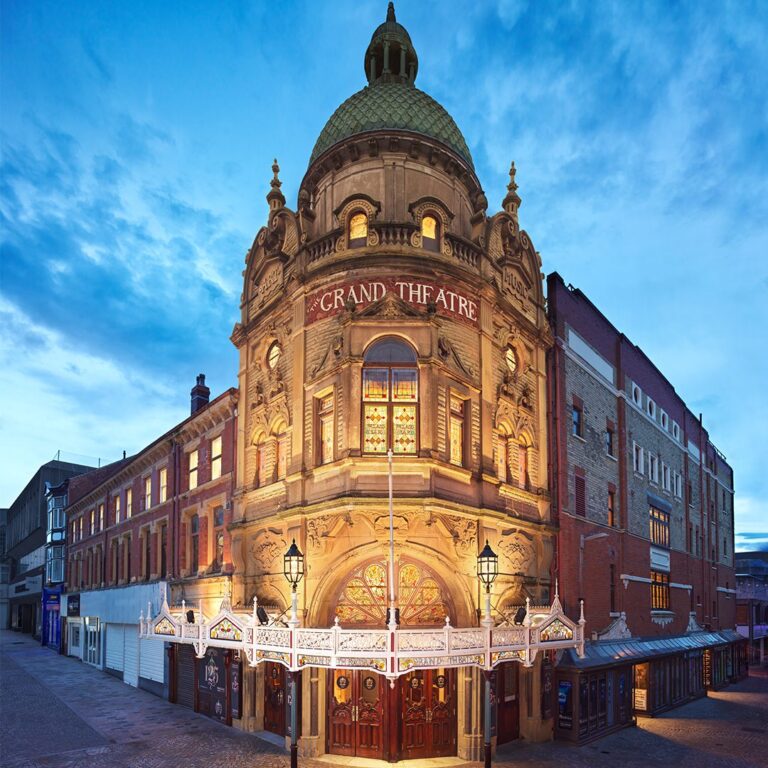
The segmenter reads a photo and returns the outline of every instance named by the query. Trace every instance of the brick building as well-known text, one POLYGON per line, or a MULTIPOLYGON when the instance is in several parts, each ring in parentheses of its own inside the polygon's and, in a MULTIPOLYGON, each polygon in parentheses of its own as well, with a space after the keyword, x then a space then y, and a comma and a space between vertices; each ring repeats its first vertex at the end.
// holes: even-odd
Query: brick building
POLYGON ((768 658, 768 551, 751 551, 736 553, 737 612, 736 617, 737 631, 749 641, 750 662, 756 664, 764 664, 768 658))
POLYGON ((162 694, 167 681, 162 641, 138 641, 138 616, 151 605, 155 611, 169 598, 168 589, 176 590, 180 598, 199 605, 211 593, 228 594, 232 569, 230 536, 227 527, 232 519, 237 390, 229 389, 209 404, 209 391, 201 374, 191 393, 191 415, 134 456, 70 481, 67 514, 68 567, 66 604, 61 605, 65 616, 68 652, 131 683, 162 694))
MULTIPOLYGON (((634 710, 640 714, 651 714, 702 693, 706 686, 718 686, 738 674, 742 645, 735 639, 735 590, 732 468, 710 439, 701 419, 691 412, 669 382, 644 353, 610 323, 582 292, 566 284, 555 272, 548 277, 548 310, 556 342, 549 356, 550 428, 553 510, 559 528, 556 567, 566 612, 576 615, 579 599, 584 598, 587 633, 597 642, 591 650, 598 653, 603 642, 633 639, 633 658, 634 710), (656 639, 682 638, 677 647, 672 643, 666 656, 656 639), (699 655, 706 672, 698 675, 699 655), (646 646, 636 638, 648 638, 646 646)), ((589 736, 613 724, 591 712, 584 713, 589 736)), ((596 679, 598 696, 616 680, 596 679)), ((575 669, 595 667, 589 660, 573 664, 575 669)))

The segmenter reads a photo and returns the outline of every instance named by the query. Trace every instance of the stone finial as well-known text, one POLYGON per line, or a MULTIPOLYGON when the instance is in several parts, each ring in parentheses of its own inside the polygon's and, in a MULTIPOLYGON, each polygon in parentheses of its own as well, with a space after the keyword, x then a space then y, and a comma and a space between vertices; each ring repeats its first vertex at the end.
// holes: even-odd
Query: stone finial
POLYGON ((504 199, 502 205, 503 209, 513 217, 517 223, 519 205, 521 204, 521 199, 517 192, 518 186, 515 179, 516 175, 516 168, 513 160, 509 172, 510 181, 507 187, 507 194, 504 199))
POLYGON ((276 159, 275 158, 272 165, 273 177, 269 184, 271 188, 266 198, 271 210, 276 210, 285 206, 285 198, 280 189, 282 183, 279 178, 278 174, 280 169, 276 159))
POLYGON ((386 20, 388 22, 396 22, 395 10, 394 6, 394 2, 390 1, 388 5, 386 20))

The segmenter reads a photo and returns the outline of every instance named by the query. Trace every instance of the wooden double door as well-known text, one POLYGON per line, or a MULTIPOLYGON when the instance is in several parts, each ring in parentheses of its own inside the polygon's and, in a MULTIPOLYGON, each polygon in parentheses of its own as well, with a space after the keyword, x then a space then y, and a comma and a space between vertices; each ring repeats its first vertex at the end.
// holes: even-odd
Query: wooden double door
POLYGON ((328 716, 328 753, 383 759, 406 759, 452 755, 456 754, 456 698, 454 669, 416 670, 399 678, 395 688, 391 689, 385 677, 372 672, 360 670, 335 670, 330 673, 328 716))
POLYGON ((287 700, 286 681, 287 675, 283 665, 272 662, 265 662, 264 667, 264 729, 280 736, 286 736, 286 704, 287 700))

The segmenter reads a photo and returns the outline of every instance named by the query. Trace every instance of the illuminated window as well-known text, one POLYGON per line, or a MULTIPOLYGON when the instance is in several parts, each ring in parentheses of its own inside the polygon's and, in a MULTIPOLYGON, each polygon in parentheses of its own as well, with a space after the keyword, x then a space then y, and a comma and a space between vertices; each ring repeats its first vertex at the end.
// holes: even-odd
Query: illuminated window
POLYGON ((368 216, 364 213, 356 213, 349 219, 349 247, 359 247, 363 246, 367 243, 368 229, 368 216))
POLYGON ((319 443, 319 464, 326 464, 334 461, 334 398, 333 393, 317 399, 319 443))
POLYGON ((655 610, 669 610, 670 606, 670 583, 669 574, 661 572, 651 571, 651 607, 655 610))
POLYGON ((450 399, 450 462, 458 466, 464 466, 465 423, 465 404, 464 400, 456 396, 452 395, 450 399))
MULTIPOLYGON (((384 626, 386 621, 388 580, 386 563, 374 562, 357 568, 345 584, 336 603, 336 615, 342 623, 376 626, 384 626)), ((399 569, 399 599, 401 625, 444 625, 445 618, 450 611, 443 600, 441 588, 434 576, 427 568, 413 563, 403 563, 399 569)))
POLYGON ((98 511, 98 530, 100 531, 104 529, 105 504, 101 503, 103 504, 99 504, 98 511))
POLYGON ((82 540, 83 536, 83 516, 80 516, 79 520, 78 521, 78 540, 82 540))
POLYGON ((363 452, 367 454, 385 454, 390 447, 395 454, 415 455, 417 451, 417 428, 418 372, 415 353, 407 344, 395 339, 383 339, 373 344, 365 353, 363 372, 363 452))
POLYGON ((167 499, 167 468, 162 468, 159 472, 159 503, 164 503, 167 499))
POLYGON ((668 548, 670 545, 670 517, 669 513, 651 506, 649 511, 650 521, 650 535, 651 543, 655 545, 668 548))
POLYGON ((222 476, 222 437, 218 436, 211 441, 211 479, 216 479, 222 476))
POLYGON ((151 476, 144 478, 144 496, 143 500, 144 504, 144 509, 149 509, 152 505, 152 483, 151 476))
POLYGON ((431 215, 425 215, 422 219, 421 226, 422 244, 425 249, 435 251, 439 251, 439 232, 437 219, 431 215))
POLYGON ((114 499, 115 524, 119 524, 121 517, 121 496, 117 495, 114 499))
POLYGON ((188 486, 189 490, 195 489, 198 484, 198 459, 199 461, 198 449, 189 452, 189 465, 188 480, 189 478, 188 486))
POLYGON ((267 357, 267 361, 268 367, 272 370, 274 370, 278 364, 281 356, 281 348, 278 342, 276 341, 271 344, 268 350, 267 357))
POLYGON ((615 491, 610 489, 609 488, 607 500, 608 525, 612 527, 616 526, 615 501, 615 491))
POLYGON ((213 570, 219 572, 223 565, 224 541, 224 510, 223 506, 216 506, 213 511, 213 570))
POLYGON ((93 535, 95 532, 95 509, 91 509, 89 517, 90 517, 89 524, 89 535, 93 535))
POLYGON ((133 512, 132 493, 132 489, 126 489, 126 519, 131 518, 133 512))

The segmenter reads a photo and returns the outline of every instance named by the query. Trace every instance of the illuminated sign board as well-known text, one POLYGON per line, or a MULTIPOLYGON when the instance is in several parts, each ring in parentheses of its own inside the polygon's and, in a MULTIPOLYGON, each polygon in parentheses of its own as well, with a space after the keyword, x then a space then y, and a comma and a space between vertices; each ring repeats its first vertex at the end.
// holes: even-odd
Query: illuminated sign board
POLYGON ((377 280, 362 280, 339 283, 316 291, 308 295, 306 302, 306 323, 309 324, 338 314, 351 304, 359 311, 380 300, 388 294, 393 294, 408 304, 423 311, 430 305, 434 305, 437 314, 454 318, 474 326, 478 325, 478 304, 466 294, 444 284, 406 278, 385 278, 377 280))

